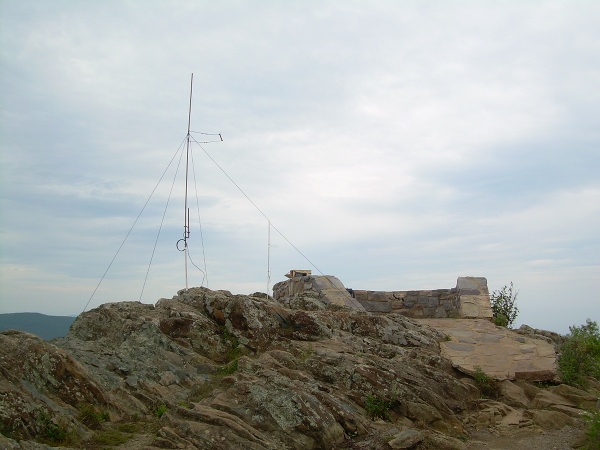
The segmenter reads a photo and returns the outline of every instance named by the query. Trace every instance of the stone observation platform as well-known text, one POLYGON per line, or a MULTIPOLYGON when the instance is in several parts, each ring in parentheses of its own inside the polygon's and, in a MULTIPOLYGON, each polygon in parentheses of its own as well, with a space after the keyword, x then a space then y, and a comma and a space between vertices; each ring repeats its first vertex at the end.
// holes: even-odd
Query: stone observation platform
POLYGON ((314 309, 345 307, 371 314, 402 314, 440 331, 448 336, 448 341, 440 343, 442 355, 448 358, 456 369, 471 375, 479 368, 487 375, 500 380, 509 379, 520 379, 532 381, 543 381, 557 378, 556 353, 552 343, 520 334, 503 327, 498 327, 491 322, 492 312, 487 280, 482 277, 458 277, 456 288, 418 291, 371 291, 346 289, 340 280, 332 276, 314 276, 308 271, 295 270, 286 275, 290 279, 273 285, 273 296, 275 300, 291 308, 314 309))

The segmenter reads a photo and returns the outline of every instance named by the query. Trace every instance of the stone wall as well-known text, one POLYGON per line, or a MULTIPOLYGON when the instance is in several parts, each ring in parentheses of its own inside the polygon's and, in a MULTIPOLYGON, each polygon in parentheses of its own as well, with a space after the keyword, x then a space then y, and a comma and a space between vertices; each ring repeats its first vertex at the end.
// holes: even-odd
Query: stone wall
POLYGON ((492 313, 486 278, 481 277, 459 277, 455 288, 428 290, 391 291, 347 290, 338 278, 331 276, 321 276, 310 275, 292 277, 273 286, 273 298, 291 309, 325 309, 334 307, 345 307, 377 314, 396 313, 415 318, 492 318, 492 313))
POLYGON ((367 311, 375 313, 398 313, 409 317, 420 318, 428 317, 435 318, 460 317, 459 309, 458 293, 456 288, 448 289, 409 291, 378 291, 356 290, 353 291, 355 297, 367 311))
POLYGON ((397 291, 380 291, 352 290, 353 294, 367 312, 378 313, 396 313, 415 318, 492 318, 492 313, 489 292, 486 279, 482 277, 458 277, 456 288, 429 290, 397 291))

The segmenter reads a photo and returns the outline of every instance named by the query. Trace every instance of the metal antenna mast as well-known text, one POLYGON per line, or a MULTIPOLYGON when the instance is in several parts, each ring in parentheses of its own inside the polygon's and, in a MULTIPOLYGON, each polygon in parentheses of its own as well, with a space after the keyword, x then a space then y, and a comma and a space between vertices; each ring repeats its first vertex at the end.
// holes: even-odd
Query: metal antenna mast
MULTIPOLYGON (((199 145, 203 143, 222 142, 223 139, 220 133, 210 133, 194 131, 191 130, 191 120, 193 93, 193 74, 192 72, 190 83, 189 107, 188 114, 188 123, 186 139, 186 159, 185 182, 184 217, 184 226, 183 237, 177 241, 176 247, 180 251, 184 252, 186 291, 189 289, 188 274, 188 259, 196 268, 202 272, 207 280, 206 267, 206 258, 205 261, 205 271, 202 271, 191 259, 189 255, 188 243, 187 241, 190 236, 190 208, 188 207, 189 185, 189 172, 190 164, 194 167, 193 155, 191 153, 190 144, 193 143, 199 145), (198 133, 202 135, 219 137, 219 140, 198 141, 192 137, 191 133, 198 133)), ((200 221, 198 198, 197 186, 196 189, 196 201, 198 208, 198 220, 200 221)), ((194 172, 194 185, 196 186, 195 170, 194 172)), ((201 235, 202 240, 202 230, 200 227, 201 235)), ((201 245, 204 247, 203 240, 201 245)))
POLYGON ((186 164, 185 187, 184 222, 184 231, 183 235, 184 247, 185 270, 186 292, 188 289, 188 249, 187 240, 190 235, 190 220, 188 204, 188 187, 189 165, 190 141, 191 137, 190 133, 192 104, 193 84, 193 72, 191 75, 189 104, 188 121, 186 141, 186 164))
POLYGON ((270 255, 271 243, 271 223, 269 219, 268 222, 268 240, 267 251, 268 249, 267 256, 267 284, 266 297, 268 300, 271 278, 270 255))

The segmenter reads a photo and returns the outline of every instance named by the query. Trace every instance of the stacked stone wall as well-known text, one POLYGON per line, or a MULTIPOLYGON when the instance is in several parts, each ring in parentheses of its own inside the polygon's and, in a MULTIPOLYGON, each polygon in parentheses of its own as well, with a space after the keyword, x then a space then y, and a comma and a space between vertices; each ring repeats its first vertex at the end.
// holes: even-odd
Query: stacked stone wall
POLYGON ((460 305, 458 291, 455 287, 450 289, 400 291, 379 291, 353 290, 354 296, 367 311, 374 313, 396 313, 415 318, 455 318, 460 317, 460 305))
POLYGON ((273 285, 273 296, 276 301, 293 309, 323 309, 333 307, 345 307, 377 314, 386 314, 395 313, 414 318, 492 318, 492 311, 486 277, 458 277, 456 288, 429 290, 394 291, 347 290, 338 278, 331 276, 300 276, 273 285))

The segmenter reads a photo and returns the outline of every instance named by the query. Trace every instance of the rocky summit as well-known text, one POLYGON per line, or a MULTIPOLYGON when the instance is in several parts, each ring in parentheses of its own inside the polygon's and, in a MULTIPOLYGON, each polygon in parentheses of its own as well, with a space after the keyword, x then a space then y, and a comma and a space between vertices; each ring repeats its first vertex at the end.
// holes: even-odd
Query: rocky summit
POLYGON ((505 376, 496 384, 482 381, 453 363, 448 351, 477 337, 476 333, 445 332, 440 327, 395 313, 379 315, 338 303, 303 309, 302 302, 277 301, 259 292, 249 296, 194 287, 151 305, 134 302, 109 303, 79 315, 66 337, 49 342, 19 331, 0 332, 0 449, 90 448, 169 449, 397 449, 417 448, 470 449, 472 433, 481 429, 547 429, 578 424, 584 410, 596 408, 596 397, 591 393, 563 385, 556 380, 541 385, 505 376))

